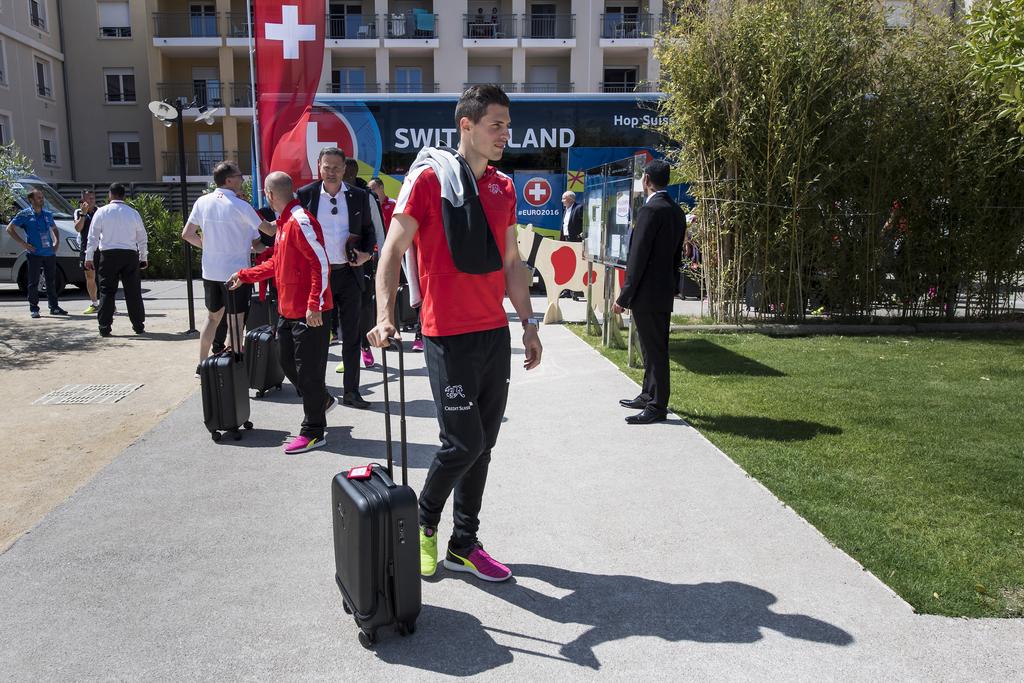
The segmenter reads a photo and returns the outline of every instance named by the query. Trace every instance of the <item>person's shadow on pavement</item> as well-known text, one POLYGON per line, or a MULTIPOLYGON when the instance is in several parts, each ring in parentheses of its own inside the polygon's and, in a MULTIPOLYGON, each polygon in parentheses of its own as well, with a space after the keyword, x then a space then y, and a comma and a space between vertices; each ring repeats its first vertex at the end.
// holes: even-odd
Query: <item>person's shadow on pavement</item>
POLYGON ((762 628, 773 629, 789 637, 839 646, 852 645, 853 637, 842 629, 815 618, 799 614, 779 614, 768 608, 778 600, 774 595, 757 587, 734 581, 694 584, 673 584, 631 576, 591 574, 529 564, 511 565, 514 577, 510 583, 493 586, 492 594, 536 615, 557 623, 578 623, 592 626, 575 640, 561 647, 561 654, 574 663, 597 670, 601 666, 593 650, 603 643, 635 636, 655 636, 670 642, 685 640, 709 643, 755 643, 763 637, 762 628), (559 598, 551 597, 529 587, 532 578, 571 593, 559 598))

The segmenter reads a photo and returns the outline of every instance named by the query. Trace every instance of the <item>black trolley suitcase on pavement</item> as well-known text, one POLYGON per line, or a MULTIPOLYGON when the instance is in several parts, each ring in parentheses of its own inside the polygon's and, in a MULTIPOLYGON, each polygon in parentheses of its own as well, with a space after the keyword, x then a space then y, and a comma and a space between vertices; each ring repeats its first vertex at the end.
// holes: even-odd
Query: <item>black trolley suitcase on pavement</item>
MULTIPOLYGON (((237 339, 227 348, 218 354, 205 358, 200 365, 201 392, 205 427, 209 430, 214 441, 219 441, 221 436, 220 432, 231 432, 235 440, 241 440, 240 428, 251 429, 249 397, 249 384, 242 355, 238 350, 237 339)), ((232 315, 236 310, 230 294, 227 294, 228 310, 232 315)))
POLYGON ((256 397, 260 398, 272 388, 281 389, 285 375, 280 361, 279 348, 275 329, 270 325, 264 325, 246 332, 244 346, 245 351, 244 356, 249 388, 256 389, 256 397))
POLYGON ((386 469, 376 464, 357 468, 335 475, 332 485, 332 511, 337 583, 342 594, 346 613, 352 614, 360 630, 358 638, 363 646, 368 648, 377 641, 377 630, 383 626, 395 625, 402 636, 413 633, 421 608, 418 508, 416 493, 407 484, 404 380, 404 364, 400 342, 393 340, 390 349, 399 351, 400 438, 402 485, 394 483, 387 375, 387 348, 382 354, 385 406, 385 434, 388 465, 386 469))

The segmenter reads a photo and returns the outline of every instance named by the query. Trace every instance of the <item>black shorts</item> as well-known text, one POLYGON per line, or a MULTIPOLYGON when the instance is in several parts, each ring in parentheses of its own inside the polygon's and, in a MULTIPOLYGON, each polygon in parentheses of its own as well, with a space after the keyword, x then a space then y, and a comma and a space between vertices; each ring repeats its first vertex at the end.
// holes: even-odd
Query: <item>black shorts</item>
POLYGON ((205 303, 208 311, 215 312, 227 306, 226 294, 230 294, 234 299, 235 313, 240 314, 247 312, 253 289, 253 285, 243 283, 237 290, 227 290, 227 286, 222 282, 203 279, 205 294, 205 303))

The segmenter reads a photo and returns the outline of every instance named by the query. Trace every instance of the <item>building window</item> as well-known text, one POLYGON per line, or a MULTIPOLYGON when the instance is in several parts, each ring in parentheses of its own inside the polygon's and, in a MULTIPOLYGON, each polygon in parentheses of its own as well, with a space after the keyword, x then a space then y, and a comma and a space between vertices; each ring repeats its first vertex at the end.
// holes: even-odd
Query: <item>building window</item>
POLYGON ((364 69, 360 68, 354 68, 352 69, 336 69, 332 70, 331 92, 336 93, 366 93, 364 69))
POLYGON ((422 92, 421 68, 396 68, 395 73, 395 77, 396 87, 393 92, 402 93, 418 93, 422 92))
POLYGON ((110 166, 115 167, 141 167, 141 161, 139 135, 137 132, 121 132, 119 133, 108 133, 108 137, 110 153, 110 166))
POLYGON ((0 84, 8 84, 7 78, 5 42, 0 38, 0 84))
POLYGON ((0 112, 0 145, 6 145, 13 141, 13 135, 11 125, 11 117, 9 112, 0 112))
POLYGON ((57 142, 58 136, 56 128, 44 125, 40 125, 40 136, 42 157, 44 165, 59 165, 57 142))
POLYGON ((136 103, 136 93, 134 71, 131 67, 126 69, 104 69, 105 87, 105 102, 110 103, 136 103))
POLYGON ((603 92, 618 93, 626 93, 633 92, 637 85, 637 75, 638 69, 635 67, 609 67, 604 69, 604 73, 603 92))
POLYGON ((127 0, 114 2, 108 1, 97 2, 98 8, 100 32, 100 36, 106 38, 120 38, 131 37, 131 29, 129 4, 127 0))
POLYGON ((41 97, 53 100, 52 73, 50 62, 37 57, 35 60, 35 74, 37 94, 41 97))
POLYGON ((212 3, 197 3, 189 5, 190 25, 191 37, 214 37, 218 36, 216 22, 216 6, 212 3))
POLYGON ((47 30, 46 26, 45 1, 41 2, 37 0, 29 0, 30 23, 35 27, 41 30, 47 30))

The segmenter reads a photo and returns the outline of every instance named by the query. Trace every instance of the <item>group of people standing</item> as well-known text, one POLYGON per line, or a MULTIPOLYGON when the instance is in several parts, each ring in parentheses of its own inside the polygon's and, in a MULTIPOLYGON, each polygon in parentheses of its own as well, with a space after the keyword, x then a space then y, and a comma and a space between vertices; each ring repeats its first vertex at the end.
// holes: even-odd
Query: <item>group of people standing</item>
MULTIPOLYGON (((115 313, 115 296, 120 282, 133 331, 137 334, 145 333, 145 309, 142 296, 141 271, 147 267, 148 237, 140 214, 124 202, 126 191, 122 183, 112 183, 108 190, 108 203, 97 210, 94 191, 82 191, 79 207, 75 212, 75 229, 79 234, 80 264, 85 274, 90 303, 82 314, 97 314, 99 333, 102 337, 110 337, 115 313)), ((56 281, 56 251, 59 235, 52 213, 44 208, 45 200, 42 190, 34 189, 25 195, 31 206, 17 213, 7 227, 8 234, 26 250, 27 268, 27 292, 31 318, 39 318, 39 275, 43 272, 50 315, 60 316, 69 314, 59 304, 56 281), (24 240, 16 231, 20 228, 25 234, 24 240)))

